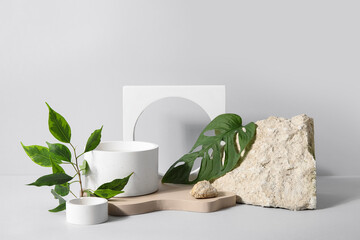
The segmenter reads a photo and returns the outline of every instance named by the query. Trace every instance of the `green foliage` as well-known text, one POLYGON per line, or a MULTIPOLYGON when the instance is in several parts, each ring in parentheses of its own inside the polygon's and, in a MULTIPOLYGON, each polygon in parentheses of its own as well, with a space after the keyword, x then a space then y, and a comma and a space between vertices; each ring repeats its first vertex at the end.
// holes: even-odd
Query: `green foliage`
POLYGON ((71 153, 69 149, 64 145, 59 143, 51 144, 53 143, 46 142, 48 146, 50 153, 51 158, 56 160, 58 161, 62 161, 71 162, 71 153))
POLYGON ((68 195, 70 190, 69 183, 64 183, 66 184, 56 185, 55 184, 55 189, 54 187, 55 192, 61 196, 66 196, 68 195))
POLYGON ((52 186, 58 184, 62 184, 66 183, 74 178, 64 173, 54 173, 52 174, 46 175, 39 178, 34 182, 27 185, 39 186, 37 187, 44 186, 52 186))
MULTIPOLYGON (((37 164, 44 167, 51 167, 52 165, 50 157, 50 153, 48 148, 41 146, 37 145, 25 146, 21 141, 21 144, 23 148, 26 153, 30 158, 33 161, 37 164)), ((61 161, 54 159, 55 162, 60 163, 61 161)))
POLYGON ((233 169, 235 167, 242 161, 242 157, 245 153, 245 150, 252 141, 255 135, 256 129, 256 125, 252 122, 243 127, 241 117, 235 114, 222 114, 210 122, 205 128, 188 154, 186 154, 173 164, 167 171, 162 180, 163 184, 164 183, 192 184, 202 180, 208 180, 210 181, 222 176, 233 169), (197 176, 194 180, 190 180, 190 174, 194 164, 195 160, 201 158, 201 165, 197 176), (201 150, 195 150, 199 148, 201 150))
POLYGON ((116 179, 110 182, 102 184, 98 189, 109 189, 113 190, 118 191, 122 190, 126 185, 128 183, 129 179, 133 174, 133 172, 126 177, 122 179, 116 179))
POLYGON ((123 191, 119 191, 108 189, 97 189, 94 193, 95 196, 108 199, 113 197, 119 194, 125 192, 123 191))
POLYGON ((58 212, 62 211, 66 209, 66 202, 59 204, 56 208, 48 210, 50 212, 58 212))
MULTIPOLYGON (((64 196, 68 195, 70 190, 69 185, 69 183, 65 183, 63 184, 59 184, 55 185, 55 189, 54 187, 55 192, 62 196, 64 196)), ((65 173, 64 169, 59 165, 53 162, 52 163, 52 167, 53 173, 65 173)))
POLYGON ((48 121, 49 129, 51 133, 55 138, 61 142, 66 143, 70 143, 71 137, 71 129, 69 125, 63 116, 56 112, 46 103, 49 109, 49 117, 48 121))
POLYGON ((89 171, 89 166, 86 160, 83 160, 83 162, 81 166, 80 167, 81 172, 82 171, 84 175, 87 175, 89 171))
POLYGON ((103 126, 101 128, 96 130, 92 133, 88 139, 85 150, 84 152, 88 152, 94 150, 99 144, 101 140, 101 134, 103 126))
POLYGON ((66 196, 70 193, 76 197, 70 189, 70 185, 75 182, 79 182, 80 186, 80 197, 82 197, 84 192, 93 197, 94 195, 108 199, 118 194, 123 192, 122 190, 127 183, 131 174, 127 177, 123 179, 117 179, 109 183, 103 185, 94 192, 88 189, 83 189, 81 173, 86 175, 89 170, 89 165, 85 159, 80 167, 78 164, 78 159, 86 152, 94 150, 99 144, 101 140, 101 134, 103 127, 94 131, 88 138, 84 152, 79 155, 77 155, 75 147, 71 144, 71 130, 70 126, 63 116, 55 111, 47 104, 49 112, 48 123, 50 132, 55 138, 61 142, 69 144, 74 153, 74 161, 72 161, 72 155, 68 147, 60 143, 52 143, 46 142, 48 147, 45 147, 36 145, 26 146, 21 143, 24 150, 31 160, 37 164, 44 167, 51 167, 53 173, 39 178, 34 182, 27 185, 38 186, 56 186, 51 191, 54 197, 59 200, 59 205, 55 208, 48 211, 53 212, 58 212, 66 209, 66 201, 61 196, 66 196), (68 164, 72 166, 76 173, 74 177, 72 177, 66 174, 64 168, 59 165, 62 164, 68 164), (79 180, 70 182, 76 175, 79 180))
POLYGON ((58 164, 56 163, 52 160, 51 159, 52 163, 52 169, 53 173, 65 173, 64 169, 58 164))
POLYGON ((59 200, 59 205, 55 208, 48 211, 52 212, 57 212, 62 211, 66 209, 66 203, 65 199, 64 199, 53 190, 51 190, 52 195, 53 193, 54 198, 59 200))
POLYGON ((105 198, 107 199, 115 196, 121 193, 123 193, 122 189, 125 187, 133 173, 122 179, 116 179, 110 182, 103 184, 95 190, 94 195, 105 198))

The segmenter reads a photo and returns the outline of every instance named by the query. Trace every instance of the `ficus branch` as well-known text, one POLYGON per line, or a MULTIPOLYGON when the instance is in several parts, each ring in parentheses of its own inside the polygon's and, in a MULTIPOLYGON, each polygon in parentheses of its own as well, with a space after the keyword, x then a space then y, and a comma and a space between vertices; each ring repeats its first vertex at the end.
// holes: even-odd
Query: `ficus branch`
POLYGON ((81 175, 78 163, 78 160, 79 156, 77 156, 75 147, 70 143, 69 143, 73 150, 75 159, 75 166, 73 165, 76 171, 79 178, 80 192, 80 197, 83 197, 83 192, 84 194, 82 184, 81 175))
POLYGON ((69 191, 76 199, 77 197, 70 189, 69 191))
POLYGON ((79 158, 87 152, 89 152, 93 150, 100 144, 101 138, 102 127, 94 131, 87 140, 84 152, 78 155, 77 155, 75 146, 71 143, 71 130, 70 126, 63 116, 55 111, 46 103, 49 110, 48 124, 50 133, 58 140, 62 143, 51 143, 45 142, 49 147, 45 147, 36 145, 26 146, 21 143, 22 146, 28 156, 36 163, 41 166, 52 167, 52 174, 45 175, 29 185, 42 186, 51 186, 55 185, 55 188, 51 190, 52 195, 59 201, 59 205, 56 208, 48 210, 52 212, 58 212, 66 209, 65 200, 61 197, 68 195, 70 192, 76 199, 77 197, 70 189, 70 184, 77 182, 79 182, 80 188, 80 197, 83 197, 85 192, 89 193, 89 196, 95 195, 95 196, 107 199, 119 194, 127 183, 131 175, 128 176, 122 179, 116 179, 110 182, 102 184, 98 189, 94 191, 84 190, 82 183, 82 174, 86 175, 89 170, 89 166, 86 160, 84 160, 82 166, 79 166, 79 158), (60 165, 61 164, 71 164, 76 174, 70 177, 60 165), (61 144, 68 143, 73 150, 73 155, 70 147, 61 144), (78 175, 78 180, 73 179, 78 175), (38 158, 39 153, 43 157, 38 158), (113 183, 115 181, 115 186, 113 183))

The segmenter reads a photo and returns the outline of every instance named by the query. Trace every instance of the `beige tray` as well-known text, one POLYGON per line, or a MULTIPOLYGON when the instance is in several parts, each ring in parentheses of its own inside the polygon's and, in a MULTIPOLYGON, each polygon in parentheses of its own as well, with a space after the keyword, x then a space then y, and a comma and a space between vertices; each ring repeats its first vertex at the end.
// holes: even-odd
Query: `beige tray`
POLYGON ((205 199, 194 199, 189 193, 193 185, 191 185, 160 184, 159 190, 155 193, 143 196, 133 197, 115 198, 109 199, 109 215, 117 216, 126 215, 134 215, 163 210, 174 210, 198 212, 211 212, 236 205, 236 195, 229 192, 219 192, 218 197, 205 199))

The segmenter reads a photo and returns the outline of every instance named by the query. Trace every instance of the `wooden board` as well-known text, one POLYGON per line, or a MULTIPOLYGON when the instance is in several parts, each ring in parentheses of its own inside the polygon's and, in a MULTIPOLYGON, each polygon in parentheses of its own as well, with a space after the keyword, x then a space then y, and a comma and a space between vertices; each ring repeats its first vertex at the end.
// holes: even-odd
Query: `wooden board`
POLYGON ((191 185, 160 184, 159 190, 152 194, 135 197, 113 198, 109 200, 109 215, 117 216, 126 215, 134 215, 163 210, 174 210, 198 212, 211 212, 236 205, 236 195, 229 192, 219 192, 218 197, 205 199, 196 199, 190 195, 191 185))

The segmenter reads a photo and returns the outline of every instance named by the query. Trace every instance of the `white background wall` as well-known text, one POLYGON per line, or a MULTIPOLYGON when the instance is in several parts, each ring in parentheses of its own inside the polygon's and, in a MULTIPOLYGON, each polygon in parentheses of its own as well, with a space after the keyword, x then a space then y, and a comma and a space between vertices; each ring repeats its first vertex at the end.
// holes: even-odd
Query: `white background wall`
MULTIPOLYGON (((21 149, 20 140, 27 144, 44 144, 45 140, 54 141, 47 129, 47 111, 44 101, 49 102, 55 110, 63 114, 72 126, 74 140, 81 148, 92 130, 104 125, 103 140, 122 139, 122 85, 224 84, 227 88, 227 111, 240 114, 245 122, 254 121, 273 115, 287 117, 305 113, 315 119, 316 151, 319 175, 359 175, 360 163, 360 127, 359 95, 360 87, 360 60, 359 1, 339 0, 284 1, 176 0, 82 1, 70 0, 55 1, 45 0, 0 0, 0 121, 1 175, 18 174, 37 174, 49 171, 32 163, 21 149)), ((181 115, 191 115, 177 122, 195 120, 204 121, 204 113, 196 113, 197 107, 181 101, 168 106, 181 115)), ((165 115, 163 107, 155 107, 154 111, 147 113, 148 119, 156 118, 159 111, 165 115)), ((160 132, 158 138, 170 139, 167 131, 160 132)), ((195 140, 193 136, 188 136, 187 144, 195 140)))

